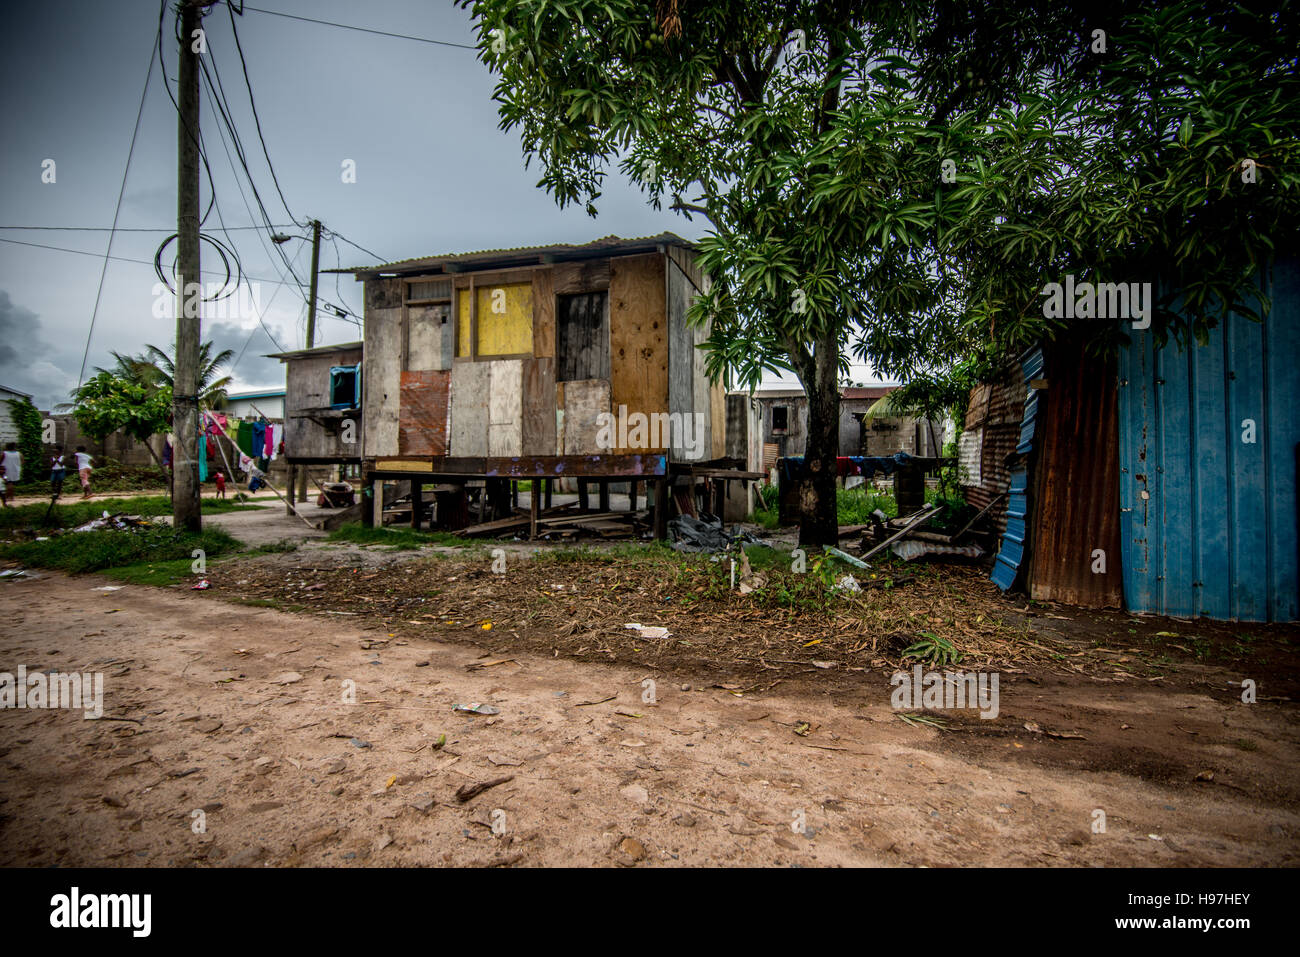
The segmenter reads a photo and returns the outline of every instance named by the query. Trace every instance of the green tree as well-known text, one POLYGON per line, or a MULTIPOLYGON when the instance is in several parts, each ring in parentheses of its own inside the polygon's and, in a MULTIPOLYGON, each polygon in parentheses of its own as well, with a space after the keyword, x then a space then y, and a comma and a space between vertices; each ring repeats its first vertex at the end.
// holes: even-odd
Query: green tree
POLYGON ((162 473, 166 476, 166 469, 149 441, 153 436, 168 429, 171 409, 171 389, 170 385, 156 386, 131 381, 106 370, 100 370, 74 393, 75 406, 72 413, 81 430, 100 442, 119 429, 144 444, 162 473))
POLYGON ((22 471, 21 480, 29 482, 39 480, 44 464, 44 456, 42 438, 42 417, 39 411, 28 398, 7 400, 10 406, 12 419, 18 433, 18 445, 22 463, 22 471))
MULTIPOLYGON (((228 364, 235 355, 229 348, 213 355, 214 344, 210 341, 201 344, 199 358, 198 391, 200 406, 207 408, 218 407, 224 403, 232 377, 222 374, 222 367, 228 364)), ((173 385, 175 367, 172 355, 153 345, 147 345, 143 359, 156 370, 156 382, 170 390, 173 385)))
POLYGON ((541 161, 541 185, 562 205, 581 204, 593 215, 608 168, 617 166, 660 205, 708 224, 698 260, 715 281, 692 307, 692 321, 711 323, 706 365, 711 375, 753 387, 767 371, 794 371, 809 397, 807 464, 813 478, 800 540, 808 544, 835 542, 834 458, 838 451, 838 388, 846 349, 904 383, 939 381, 958 357, 987 366, 1015 347, 1063 332, 1065 323, 1044 317, 1039 289, 1069 272, 1116 281, 1151 274, 1184 300, 1201 329, 1251 298, 1255 272, 1295 218, 1296 12, 1283 0, 1257 14, 1226 3, 1175 2, 1156 12, 1144 4, 1029 3, 1003 6, 730 0, 688 5, 680 0, 465 0, 478 26, 480 57, 500 78, 495 90, 503 128, 519 130, 527 160, 541 161), (1241 183, 1248 158, 1263 182, 1241 183))

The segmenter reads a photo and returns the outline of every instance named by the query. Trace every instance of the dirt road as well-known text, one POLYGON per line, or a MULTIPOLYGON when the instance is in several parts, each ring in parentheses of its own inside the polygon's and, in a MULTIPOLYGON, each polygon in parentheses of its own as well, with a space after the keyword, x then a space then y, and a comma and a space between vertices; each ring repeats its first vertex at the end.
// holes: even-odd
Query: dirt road
POLYGON ((684 688, 681 677, 523 654, 501 663, 468 646, 362 628, 342 615, 309 616, 219 602, 189 591, 129 586, 102 592, 106 579, 40 573, 38 578, 0 583, 0 670, 102 671, 105 720, 84 720, 80 711, 0 710, 0 865, 628 865, 1293 865, 1300 859, 1295 794, 1298 745, 1293 706, 1127 683, 1015 681, 1004 682, 997 735, 968 736, 905 724, 890 710, 887 681, 866 673, 860 693, 743 696, 721 688, 684 688), (1071 757, 1079 741, 1024 729, 1071 708, 1083 737, 1126 729, 1180 769, 1171 775, 1121 762, 1071 757), (1157 719, 1172 716, 1184 733, 1174 746, 1154 736, 1157 719), (500 709, 495 716, 457 714, 452 705, 478 702, 500 709), (1219 767, 1217 779, 1197 781, 1188 768, 1219 767), (507 778, 462 802, 457 791, 507 778), (645 678, 655 681, 655 704, 645 700, 645 678), (1105 814, 1105 833, 1092 832, 1098 809, 1105 814))

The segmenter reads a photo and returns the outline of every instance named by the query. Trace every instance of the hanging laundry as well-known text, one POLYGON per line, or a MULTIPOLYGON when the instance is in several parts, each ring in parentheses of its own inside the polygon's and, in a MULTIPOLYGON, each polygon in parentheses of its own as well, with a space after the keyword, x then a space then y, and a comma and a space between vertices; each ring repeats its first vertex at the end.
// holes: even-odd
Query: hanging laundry
POLYGON ((236 442, 237 446, 244 455, 251 457, 253 453, 253 423, 246 421, 239 423, 236 442))
POLYGON ((252 423, 251 427, 252 431, 251 445, 248 451, 251 456, 256 457, 261 457, 265 449, 265 440, 266 424, 264 420, 252 423))
POLYGON ((208 466, 207 443, 201 440, 198 443, 199 475, 199 479, 200 483, 207 481, 208 475, 208 466))
POLYGON ((165 440, 162 459, 164 467, 169 467, 172 465, 173 453, 172 443, 165 440))
POLYGON ((264 457, 269 458, 274 454, 274 441, 273 437, 275 428, 274 424, 268 423, 265 428, 264 451, 264 457))

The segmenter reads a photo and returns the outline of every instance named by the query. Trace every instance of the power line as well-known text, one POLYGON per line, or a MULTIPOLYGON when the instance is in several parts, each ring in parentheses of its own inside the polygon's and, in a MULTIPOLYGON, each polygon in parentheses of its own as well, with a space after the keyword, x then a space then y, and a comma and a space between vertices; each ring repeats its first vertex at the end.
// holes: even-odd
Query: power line
MULTIPOLYGON (((97 258, 107 258, 113 261, 130 262, 154 267, 154 260, 143 260, 129 257, 117 256, 105 256, 101 253, 6 238, 0 236, 0 243, 5 243, 82 255, 97 258)), ((281 279, 273 280, 259 277, 245 276, 248 280, 271 285, 296 285, 281 279)), ((215 270, 202 270, 204 274, 216 276, 222 273, 215 270)))
POLYGON ((369 255, 379 262, 387 262, 388 260, 380 256, 352 241, 335 230, 329 230, 330 235, 342 240, 357 249, 369 255))
MULTIPOLYGON (((112 246, 120 213, 128 176, 154 66, 155 52, 151 43, 149 60, 144 87, 143 87, 115 209, 113 221, 105 251, 95 302, 83 352, 83 357, 79 372, 77 391, 79 391, 84 381, 84 374, 94 328, 101 299, 112 246)), ((161 38, 161 22, 158 29, 161 38)))
POLYGON ((251 7, 244 5, 242 10, 270 15, 360 32, 405 39, 432 44, 470 50, 476 50, 477 46, 417 36, 397 33, 361 27, 274 11, 251 7))
MULTIPOLYGON (((0 225, 0 230, 31 231, 71 231, 94 232, 133 232, 166 233, 175 232, 175 226, 161 227, 124 227, 42 226, 0 225)), ((255 225, 223 227, 223 232, 228 229, 233 231, 246 230, 261 230, 267 227, 255 225)), ((273 227, 278 229, 289 228, 298 224, 286 224, 273 227)))

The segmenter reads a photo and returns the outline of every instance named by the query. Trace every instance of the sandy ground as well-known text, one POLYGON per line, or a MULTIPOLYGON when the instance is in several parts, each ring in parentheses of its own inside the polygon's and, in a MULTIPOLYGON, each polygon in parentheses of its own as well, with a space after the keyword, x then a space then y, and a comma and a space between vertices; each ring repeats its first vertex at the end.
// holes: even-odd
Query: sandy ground
POLYGON ((517 653, 503 663, 468 645, 389 634, 340 616, 294 614, 221 602, 197 592, 130 586, 104 592, 105 578, 40 577, 0 583, 0 668, 103 671, 105 720, 93 721, 74 711, 0 710, 0 865, 627 865, 1294 865, 1300 857, 1300 817, 1296 810, 1297 728, 1289 701, 1243 705, 1230 695, 1129 683, 1007 681, 996 735, 968 737, 905 724, 892 711, 880 674, 863 675, 863 688, 825 693, 744 695, 645 670, 517 653), (1085 739, 1097 729, 1129 733, 1178 770, 1111 762, 1019 725, 1067 713, 1085 739), (489 702, 500 714, 468 717, 451 710, 457 702, 489 702), (1196 782, 1188 769, 1220 767, 1216 780, 1196 782), (1092 833, 1097 810, 1105 812, 1106 832, 1092 833), (646 678, 655 681, 655 704, 644 700, 646 678), (462 801, 469 787, 501 782, 462 801), (1257 744, 1245 752, 1230 742, 1247 738, 1257 744))

